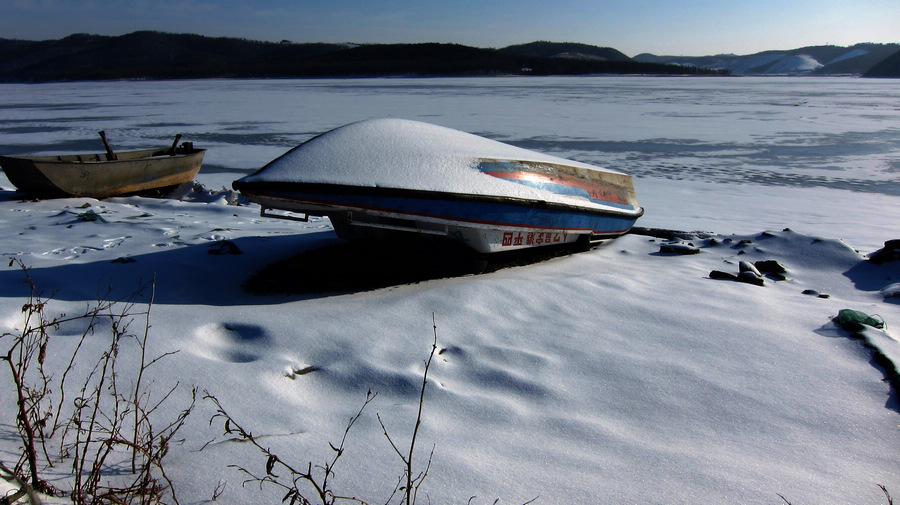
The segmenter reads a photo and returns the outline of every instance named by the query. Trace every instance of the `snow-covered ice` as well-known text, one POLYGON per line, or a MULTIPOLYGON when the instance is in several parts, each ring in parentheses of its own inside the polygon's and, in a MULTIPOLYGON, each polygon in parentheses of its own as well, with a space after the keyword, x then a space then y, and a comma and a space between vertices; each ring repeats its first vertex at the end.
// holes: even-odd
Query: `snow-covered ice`
MULTIPOLYGON (((0 254, 24 261, 37 285, 51 298, 49 313, 77 313, 103 293, 118 298, 155 279, 150 334, 151 354, 175 351, 148 371, 160 387, 182 384, 168 404, 174 413, 185 405, 191 385, 210 391, 245 426, 283 457, 299 465, 324 463, 369 389, 379 394, 351 431, 333 483, 338 491, 384 502, 403 471, 375 416, 379 415, 395 439, 405 441, 413 429, 424 362, 431 347, 433 314, 440 352, 431 367, 416 462, 421 466, 434 446, 433 462, 422 490, 430 503, 524 503, 734 503, 815 503, 885 503, 879 484, 900 495, 900 403, 883 362, 900 363, 900 299, 890 296, 900 278, 900 263, 870 264, 865 256, 900 235, 900 121, 900 91, 895 82, 852 79, 721 79, 582 77, 550 78, 130 82, 0 85, 1 153, 96 151, 95 132, 104 129, 119 149, 162 143, 176 133, 209 150, 198 184, 169 199, 140 198, 25 200, 0 177, 0 254), (665 239, 630 234, 583 253, 500 271, 355 293, 253 295, 241 287, 254 272, 304 251, 339 243, 325 218, 299 224, 261 218, 254 205, 231 205, 230 180, 246 175, 315 135, 356 120, 399 116, 463 130, 529 149, 631 173, 646 213, 637 226, 712 232, 686 239, 700 254, 661 254, 665 239), (763 286, 709 278, 711 270, 737 272, 741 261, 775 260, 787 269, 786 280, 767 278, 763 286), (855 339, 830 321, 844 307, 878 315, 888 326, 855 339)), ((240 464, 264 473, 265 457, 224 435, 209 402, 201 400, 165 461, 181 504, 207 503, 224 480, 223 503, 278 503, 283 490, 240 485, 244 476, 227 465, 240 464)), ((18 268, 0 269, 0 331, 20 329, 27 287, 18 268)), ((4 407, 0 421, 0 461, 14 464, 19 454, 11 408, 4 407)), ((48 363, 60 369, 83 327, 63 325, 54 337, 48 363)), ((4 370, 0 404, 13 405, 13 393, 4 370)), ((69 467, 47 470, 64 489, 69 467)), ((90 349, 101 353, 100 331, 90 349)))

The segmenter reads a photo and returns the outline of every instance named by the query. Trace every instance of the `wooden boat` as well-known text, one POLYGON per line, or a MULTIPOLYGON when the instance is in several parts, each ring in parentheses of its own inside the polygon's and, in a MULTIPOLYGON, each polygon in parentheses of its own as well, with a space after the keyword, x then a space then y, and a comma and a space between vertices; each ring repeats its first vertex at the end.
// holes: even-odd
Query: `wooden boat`
POLYGON ((192 180, 199 171, 205 149, 195 149, 190 141, 177 146, 181 136, 177 135, 171 147, 121 152, 112 152, 104 135, 100 132, 108 151, 101 154, 84 154, 13 157, 0 156, 0 165, 11 183, 20 191, 43 197, 88 197, 99 198, 157 190, 175 186, 192 180))
POLYGON ((397 232, 444 236, 464 242, 478 252, 487 253, 575 242, 593 242, 625 234, 644 212, 637 202, 630 175, 511 146, 464 132, 409 120, 381 119, 350 124, 318 136, 297 147, 248 176, 233 182, 233 188, 260 205, 262 216, 306 220, 311 215, 328 217, 341 238, 389 238, 397 232), (276 209, 294 214, 272 213, 276 209))

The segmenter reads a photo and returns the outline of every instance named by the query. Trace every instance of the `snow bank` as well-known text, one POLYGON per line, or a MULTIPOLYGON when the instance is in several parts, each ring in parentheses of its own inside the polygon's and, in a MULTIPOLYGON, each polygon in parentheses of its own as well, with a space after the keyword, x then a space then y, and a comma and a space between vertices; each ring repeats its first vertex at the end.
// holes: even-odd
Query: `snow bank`
MULTIPOLYGON (((9 191, 0 192, 0 232, 24 240, 4 241, 3 254, 24 260, 38 285, 55 292, 51 310, 74 312, 109 284, 117 297, 155 276, 156 296, 151 319, 153 352, 179 351, 144 380, 195 385, 213 392, 235 417, 265 439, 281 455, 300 464, 322 462, 369 388, 380 395, 352 432, 334 485, 348 493, 382 500, 400 469, 375 417, 376 411, 398 439, 408 436, 417 403, 417 385, 431 340, 431 314, 436 314, 439 349, 426 399, 420 446, 436 450, 426 489, 433 500, 464 502, 472 495, 509 502, 584 503, 597 501, 691 503, 699 496, 712 502, 777 500, 777 492, 795 501, 857 502, 878 500, 873 482, 899 487, 897 452, 883 449, 899 445, 896 393, 866 347, 829 321, 838 310, 849 307, 880 314, 889 327, 868 340, 887 356, 896 356, 894 326, 900 319, 900 305, 886 301, 880 291, 900 275, 900 264, 869 265, 863 255, 840 241, 784 231, 687 239, 701 252, 690 257, 660 252, 665 240, 631 234, 588 252, 486 275, 445 279, 354 294, 264 296, 245 294, 240 285, 256 270, 310 248, 336 243, 326 219, 295 226, 257 217, 255 206, 234 206, 198 187, 177 201, 135 198, 22 201, 9 191), (767 279, 763 287, 709 278, 711 270, 737 270, 739 261, 776 260, 787 269, 786 280, 767 279), (91 209, 104 221, 77 218, 91 209), (803 294, 810 289, 828 298, 803 294)), ((183 503, 203 503, 220 480, 229 482, 223 500, 242 503, 278 501, 283 491, 241 487, 229 463, 261 468, 265 459, 243 444, 232 443, 208 422, 212 407, 202 402, 166 463, 183 503)), ((0 318, 6 331, 17 326, 24 289, 20 270, 0 270, 0 318)), ((0 390, 0 401, 10 404, 9 390, 0 390)), ((78 328, 62 329, 62 339, 78 328)))

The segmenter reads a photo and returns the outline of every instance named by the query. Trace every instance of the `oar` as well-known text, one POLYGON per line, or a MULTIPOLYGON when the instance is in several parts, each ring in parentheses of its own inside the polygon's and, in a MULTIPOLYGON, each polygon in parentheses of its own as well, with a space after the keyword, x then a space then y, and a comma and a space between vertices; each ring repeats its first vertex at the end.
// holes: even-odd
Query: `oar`
POLYGON ((175 138, 169 151, 169 154, 173 156, 176 155, 176 147, 178 143, 182 136, 182 134, 176 134, 175 138))
POLYGON ((106 150, 107 156, 108 161, 114 160, 118 160, 116 155, 111 148, 108 142, 104 131, 100 131, 99 134, 102 140, 106 150))

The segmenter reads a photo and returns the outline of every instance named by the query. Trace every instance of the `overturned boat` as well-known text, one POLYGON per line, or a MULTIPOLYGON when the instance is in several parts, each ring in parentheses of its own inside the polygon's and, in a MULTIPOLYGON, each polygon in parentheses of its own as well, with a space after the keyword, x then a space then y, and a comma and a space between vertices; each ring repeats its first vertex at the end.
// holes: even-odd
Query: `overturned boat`
POLYGON ((516 147, 463 132, 416 121, 393 119, 378 119, 353 123, 317 136, 276 159, 253 174, 233 182, 233 188, 260 205, 263 216, 305 220, 310 216, 328 216, 338 236, 346 239, 388 238, 398 233, 442 236, 461 241, 478 252, 486 253, 577 242, 588 243, 623 235, 643 213, 636 199, 631 177, 625 174, 516 147), (271 210, 287 211, 293 214, 275 213, 271 210))
POLYGON ((20 191, 43 197, 85 197, 102 198, 120 195, 164 190, 192 180, 200 170, 205 150, 194 148, 192 143, 187 142, 177 145, 182 135, 177 135, 172 145, 168 147, 119 152, 114 152, 109 146, 104 132, 99 132, 107 152, 96 154, 77 154, 15 157, 0 156, 0 165, 10 182, 20 191))

